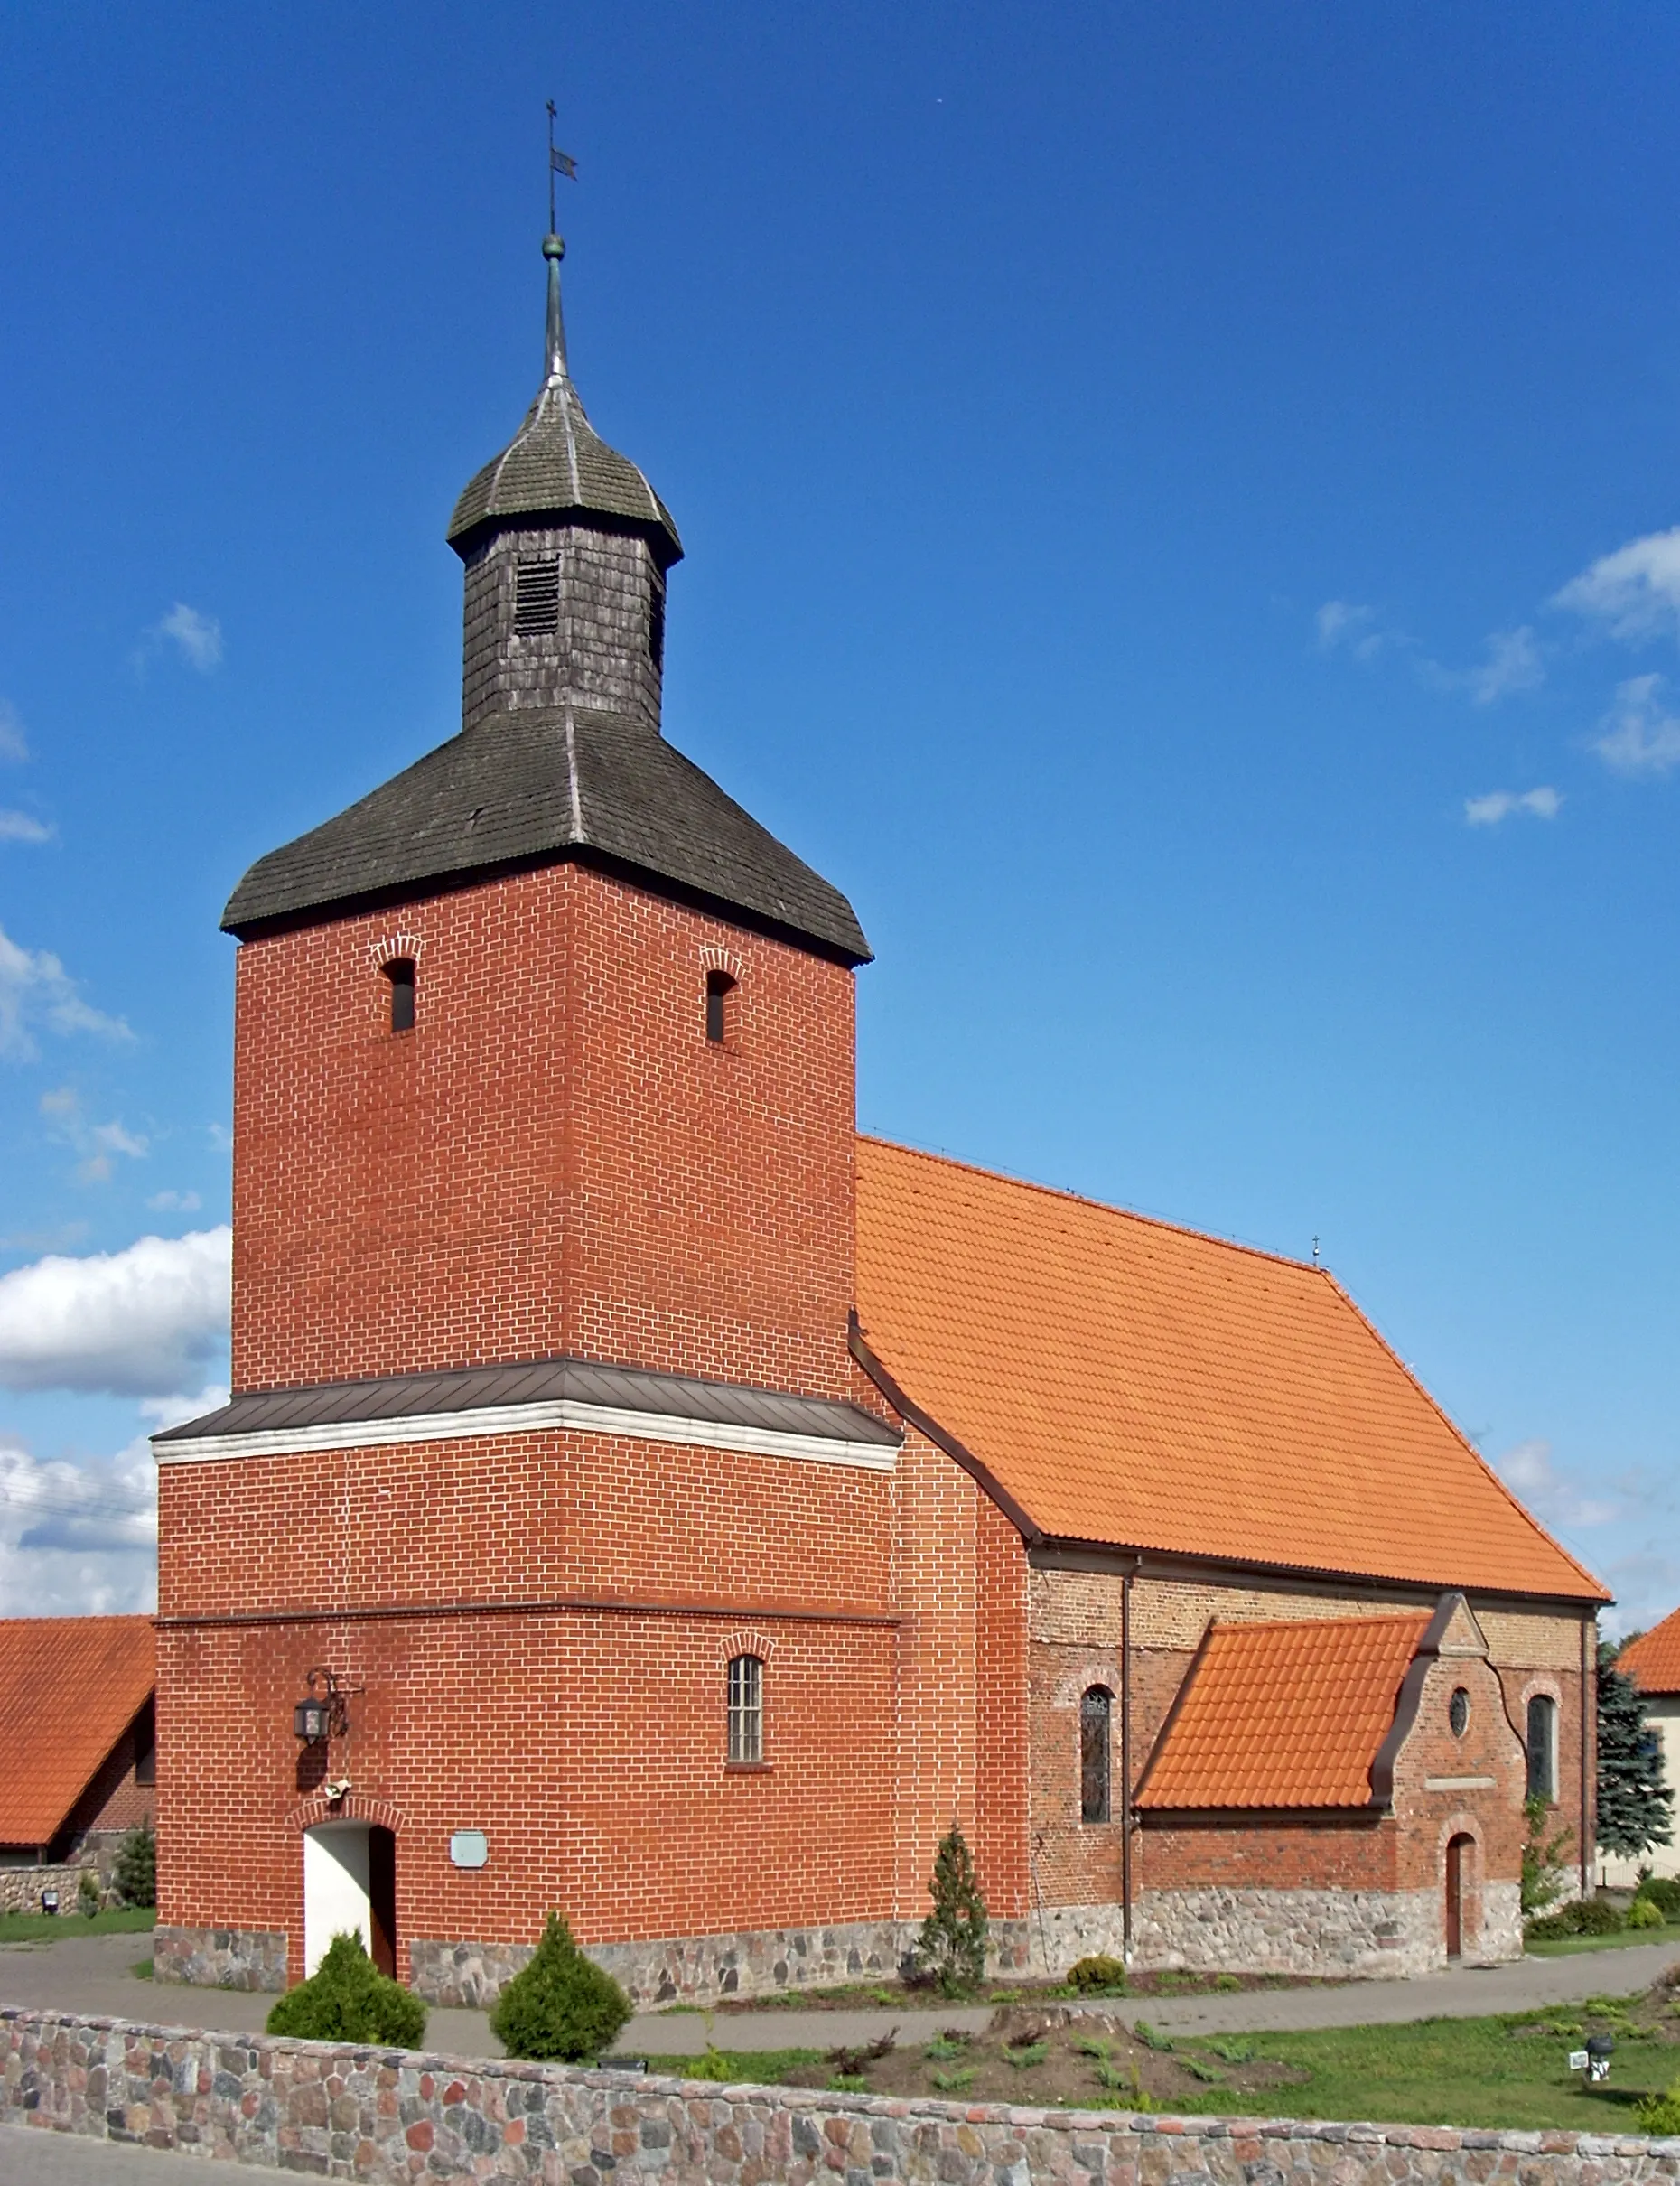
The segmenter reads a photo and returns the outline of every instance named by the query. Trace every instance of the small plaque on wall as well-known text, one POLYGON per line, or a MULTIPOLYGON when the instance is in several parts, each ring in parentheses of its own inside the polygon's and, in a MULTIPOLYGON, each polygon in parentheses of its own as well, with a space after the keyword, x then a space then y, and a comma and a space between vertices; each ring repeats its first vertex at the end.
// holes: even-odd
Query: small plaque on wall
POLYGON ((450 1841, 450 1854, 453 1864, 460 1868, 481 1868, 488 1864, 488 1837, 484 1830, 466 1829, 453 1832, 450 1841))

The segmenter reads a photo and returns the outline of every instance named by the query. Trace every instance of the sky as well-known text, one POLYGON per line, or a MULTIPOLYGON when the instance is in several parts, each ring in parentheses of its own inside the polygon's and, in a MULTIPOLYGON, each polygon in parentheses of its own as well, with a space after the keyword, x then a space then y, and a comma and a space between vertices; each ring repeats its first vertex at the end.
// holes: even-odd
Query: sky
POLYGON ((218 917, 245 865, 382 781, 458 726, 461 571, 443 536, 459 487, 514 430, 541 376, 546 99, 580 173, 561 186, 571 363, 595 425, 649 472, 684 535, 668 612, 666 733, 854 901, 878 957, 859 976, 863 1127, 1329 1266, 1507 1481, 1617 1593, 1619 1630, 1680 1602, 1680 958, 1675 950, 1680 780, 1680 14, 1655 5, 1059 5, 398 6, 114 10, 65 0, 0 14, 0 1613, 150 1607, 154 1432, 225 1387, 232 954, 218 917))

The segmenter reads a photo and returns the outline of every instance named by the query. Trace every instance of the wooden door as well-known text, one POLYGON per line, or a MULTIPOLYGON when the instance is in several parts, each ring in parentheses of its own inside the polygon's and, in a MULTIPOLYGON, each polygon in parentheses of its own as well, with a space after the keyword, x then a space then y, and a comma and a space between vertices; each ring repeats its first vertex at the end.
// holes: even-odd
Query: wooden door
POLYGON ((1449 1841, 1445 1854, 1445 1912, 1446 1952, 1450 1960, 1461 1957, 1462 1928, 1463 1847, 1468 1840, 1463 1836, 1455 1836, 1449 1841))

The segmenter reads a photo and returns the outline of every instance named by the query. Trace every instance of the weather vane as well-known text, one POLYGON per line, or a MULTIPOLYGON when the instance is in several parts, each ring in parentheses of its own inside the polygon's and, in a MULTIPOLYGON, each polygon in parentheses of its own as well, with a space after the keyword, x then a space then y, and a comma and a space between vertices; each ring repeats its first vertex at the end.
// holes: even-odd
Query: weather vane
POLYGON ((555 176, 557 173, 571 180, 577 178, 577 164, 573 157, 555 145, 554 137, 556 107, 552 98, 546 104, 548 119, 550 234, 557 232, 555 191, 555 176))

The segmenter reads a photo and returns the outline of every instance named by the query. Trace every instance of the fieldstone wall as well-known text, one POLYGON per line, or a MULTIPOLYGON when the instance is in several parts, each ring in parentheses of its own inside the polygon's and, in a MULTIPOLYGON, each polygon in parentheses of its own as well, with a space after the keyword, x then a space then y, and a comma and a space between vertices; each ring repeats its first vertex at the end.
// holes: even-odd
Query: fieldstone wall
MULTIPOLYGON (((896 1976, 919 1931, 919 1923, 884 1921, 614 1944, 590 1944, 586 1954, 617 1978, 638 2005, 658 2005, 677 2001, 705 2003, 727 1996, 749 1997, 896 1976)), ((481 2007, 494 2001, 502 1985, 531 1957, 531 1946, 409 1940, 412 1986, 437 2004, 481 2007)), ((1027 1923, 993 1922, 991 1965, 999 1973, 1023 1971, 1027 1964, 1027 1923)))
POLYGON ((154 1979, 161 1982, 249 1991, 280 1992, 287 1985, 287 1935, 283 1931, 247 1931, 226 1929, 205 1929, 160 1925, 154 1929, 154 1979))
POLYGON ((51 1889, 58 1892, 60 1914, 74 1914, 78 1909, 80 1878, 84 1873, 92 1872, 105 1891, 109 1879, 94 1858, 84 1861, 51 1865, 0 1868, 0 1912, 38 1913, 42 1910, 42 1892, 51 1889))
POLYGON ((1444 1965, 1441 1908, 1434 1892, 1203 1888, 1143 1892, 1134 1910, 1134 1966, 1212 1972, 1231 1970, 1349 1977, 1395 1978, 1437 1971, 1444 1965))
POLYGON ((270 2040, 0 2010, 0 2121, 384 2186, 461 2178, 482 2185, 604 2186, 636 2181, 678 2186, 1629 2186, 1680 2176, 1680 2141, 1575 2135, 1066 2112, 744 2087, 270 2040))

